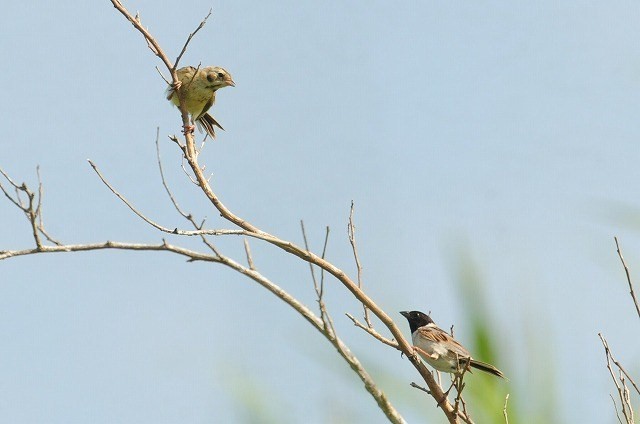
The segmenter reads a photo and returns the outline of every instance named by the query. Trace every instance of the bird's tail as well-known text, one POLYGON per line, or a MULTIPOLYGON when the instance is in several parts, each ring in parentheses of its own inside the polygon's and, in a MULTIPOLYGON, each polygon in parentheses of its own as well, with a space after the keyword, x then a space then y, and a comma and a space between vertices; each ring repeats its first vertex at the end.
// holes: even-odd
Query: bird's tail
POLYGON ((225 130, 209 113, 205 113, 198 118, 196 122, 200 130, 204 129, 207 134, 213 138, 215 137, 214 125, 223 130, 225 130))
POLYGON ((501 378, 505 378, 503 373, 495 367, 493 365, 483 362, 477 360, 471 359, 470 364, 471 367, 475 368, 480 370, 497 376, 501 378))

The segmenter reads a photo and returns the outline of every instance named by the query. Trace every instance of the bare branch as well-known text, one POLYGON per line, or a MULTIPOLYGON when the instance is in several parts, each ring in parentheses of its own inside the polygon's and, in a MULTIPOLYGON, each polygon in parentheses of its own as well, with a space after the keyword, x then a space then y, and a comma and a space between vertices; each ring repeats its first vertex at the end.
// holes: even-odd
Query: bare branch
POLYGON ((411 382, 410 385, 412 387, 422 391, 430 395, 431 395, 431 392, 427 389, 421 386, 414 382, 411 382))
MULTIPOLYGON (((330 231, 330 227, 326 226, 325 236, 321 258, 324 259, 326 258, 326 253, 328 242, 330 231)), ((323 268, 320 268, 320 294, 324 293, 324 281, 325 273, 323 268)))
POLYGON ((37 212, 38 206, 34 204, 35 194, 27 188, 27 186, 23 184, 23 191, 28 197, 28 207, 27 214, 31 225, 32 231, 33 236, 37 247, 40 248, 42 247, 42 243, 39 233, 37 219, 38 221, 37 212))
POLYGON ((618 255, 622 263, 625 272, 629 287, 631 296, 633 300, 638 315, 640 318, 640 307, 636 298, 631 278, 629 269, 623 257, 619 244, 617 237, 614 237, 615 242, 618 255))
MULTIPOLYGON (((200 186, 199 182, 192 176, 189 173, 186 167, 183 162, 181 165, 182 169, 185 174, 194 185, 199 186, 200 186)), ((184 151, 182 152, 187 152, 186 148, 182 150, 184 151)), ((195 154, 197 155, 197 150, 194 150, 195 154)), ((186 159, 186 154, 188 153, 185 153, 185 157, 186 159)))
MULTIPOLYGON (((309 263, 310 272, 314 287, 316 294, 318 298, 322 298, 322 293, 319 285, 316 278, 315 273, 314 267, 312 263, 309 263)), ((310 250, 307 236, 306 231, 303 220, 300 220, 301 231, 305 248, 308 252, 310 250)))
MULTIPOLYGON (((625 383, 623 375, 627 375, 623 371, 621 367, 618 366, 620 373, 620 377, 616 377, 610 362, 616 362, 613 357, 607 342, 602 333, 597 333, 604 347, 607 364, 607 368, 609 371, 617 390, 621 405, 621 410, 627 424, 634 424, 633 411, 630 399, 629 390, 625 383)), ((618 414, 617 407, 616 409, 616 414, 618 414)), ((634 387, 635 383, 633 383, 634 387)))
POLYGON ((165 77, 157 66, 154 68, 156 69, 158 73, 167 85, 171 85, 171 82, 165 77))
POLYGON ((156 157, 162 184, 171 202, 178 213, 188 220, 191 220, 191 215, 186 213, 182 209, 179 205, 172 192, 168 186, 164 173, 161 157, 159 143, 159 127, 157 127, 157 131, 155 143, 156 147, 156 157))
MULTIPOLYGON (((24 183, 21 185, 19 185, 13 181, 13 180, 4 170, 0 168, 0 174, 2 174, 5 179, 16 189, 18 189, 25 185, 24 184, 24 183)), ((8 198, 11 200, 11 197, 8 198)), ((19 205, 16 206, 20 207, 19 205)))
POLYGON ((361 323, 350 314, 346 313, 345 315, 352 321, 355 326, 362 329, 381 342, 397 349, 398 348, 398 344, 395 340, 386 338, 379 333, 371 326, 366 326, 361 323))
POLYGON ((56 245, 61 245, 62 243, 58 241, 51 237, 45 229, 44 223, 43 219, 42 204, 44 193, 43 185, 41 180, 40 169, 37 165, 36 170, 38 182, 38 205, 36 214, 38 218, 38 223, 37 225, 39 230, 45 237, 48 241, 56 245))
POLYGON ((142 26, 139 14, 135 17, 131 15, 119 0, 110 0, 116 9, 143 35, 145 39, 153 48, 152 50, 155 55, 160 58, 167 68, 171 70, 173 66, 171 62, 152 35, 148 31, 147 29, 142 26))
MULTIPOLYGON (((348 238, 350 242, 352 249, 357 270, 357 283, 359 288, 362 289, 362 268, 357 249, 356 244, 355 233, 356 229, 353 218, 354 212, 354 204, 353 199, 351 203, 349 218, 348 223, 348 238)), ((363 312, 365 321, 367 325, 371 328, 373 327, 366 304, 363 303, 363 312)))
POLYGON ((622 420, 619 414, 618 408, 614 398, 612 394, 610 394, 610 397, 612 401, 616 415, 616 419, 617 418, 619 423, 622 424, 623 424, 622 420))
POLYGON ((40 234, 44 235, 46 239, 55 244, 60 245, 60 243, 51 237, 45 229, 42 217, 42 202, 44 191, 40 176, 39 165, 36 169, 38 181, 38 187, 37 192, 32 191, 24 182, 20 185, 14 182, 6 172, 0 168, 0 173, 7 181, 12 186, 15 193, 15 197, 10 194, 0 182, 0 189, 8 200, 19 209, 23 212, 30 225, 35 244, 39 248, 43 246, 40 234), (26 202, 22 199, 21 195, 25 195, 27 199, 26 202))
POLYGON ((640 388, 636 384, 632 378, 615 358, 612 353, 606 341, 602 335, 599 332, 598 334, 602 341, 605 348, 605 352, 610 360, 614 363, 619 370, 631 383, 638 394, 640 395, 640 388))
MULTIPOLYGON (((4 194, 7 199, 17 207, 22 210, 24 211, 24 207, 17 197, 14 199, 11 195, 4 187, 0 181, 0 189, 4 194)), ((6 173, 0 168, 0 172, 13 186, 13 183, 6 173)), ((14 185, 14 189, 16 192, 16 197, 17 193, 18 187, 14 185)))
POLYGON ((247 260, 249 267, 252 270, 256 270, 253 260, 248 240, 245 237, 244 242, 244 246, 247 260))
POLYGON ((106 249, 132 250, 147 251, 169 251, 187 257, 189 261, 221 262, 215 256, 207 255, 191 250, 172 245, 165 242, 155 245, 106 241, 101 243, 85 244, 50 246, 43 245, 39 248, 20 250, 4 251, 0 253, 0 260, 16 257, 44 253, 78 252, 106 249))
MULTIPOLYGON (((320 282, 318 283, 315 273, 314 265, 309 262, 309 266, 312 280, 313 281, 314 289, 319 300, 321 300, 323 296, 324 290, 324 269, 320 267, 320 282)), ((300 222, 304 245, 306 250, 309 252, 310 250, 309 244, 303 219, 300 222)), ((327 225, 326 229, 321 258, 325 259, 328 242, 330 231, 330 229, 327 225)))
MULTIPOLYGON (((159 145, 159 128, 158 128, 155 142, 156 146, 156 154, 159 171, 161 178, 162 184, 170 200, 177 212, 189 222, 190 222, 197 231, 201 231, 205 224, 205 220, 198 224, 191 213, 187 213, 181 208, 166 181, 162 164, 159 145)), ((207 239, 206 234, 202 233, 200 236, 204 244, 217 255, 219 255, 219 253, 215 246, 207 239)), ((172 234, 181 234, 181 230, 176 229, 172 230, 172 234)))
POLYGON ((219 259, 221 263, 247 276, 257 282, 271 292, 284 301, 299 313, 329 341, 357 375, 364 384, 365 388, 374 398, 381 409, 392 423, 402 424, 406 422, 388 400, 383 392, 378 389, 374 381, 356 357, 350 351, 344 343, 337 335, 331 319, 326 315, 326 322, 322 319, 314 315, 312 311, 300 302, 278 286, 256 271, 249 268, 244 267, 226 256, 220 255, 219 259))
POLYGON ((199 30, 203 28, 206 23, 206 22, 211 15, 212 13, 212 9, 210 9, 208 13, 195 30, 191 33, 189 35, 181 51, 177 57, 175 61, 174 70, 177 68, 180 61, 188 46, 192 39, 199 30))
POLYGON ((162 231, 174 234, 178 234, 178 229, 170 230, 156 223, 147 217, 139 211, 121 194, 108 182, 94 163, 89 158, 88 161, 93 169, 102 181, 116 197, 117 197, 132 211, 139 217, 152 226, 162 231))

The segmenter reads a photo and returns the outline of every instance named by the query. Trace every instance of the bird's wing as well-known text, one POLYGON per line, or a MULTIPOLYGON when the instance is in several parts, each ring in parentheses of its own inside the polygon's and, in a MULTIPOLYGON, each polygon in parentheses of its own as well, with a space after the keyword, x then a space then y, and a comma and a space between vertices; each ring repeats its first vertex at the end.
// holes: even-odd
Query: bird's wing
MULTIPOLYGON (((192 66, 187 66, 177 70, 176 72, 178 79, 181 83, 190 83, 193 78, 195 74, 196 68, 192 66)), ((175 92, 175 88, 171 83, 166 90, 166 96, 167 100, 171 100, 175 92)))
POLYGON ((424 326, 417 329, 421 337, 435 343, 440 343, 448 341, 451 338, 441 330, 435 327, 430 327, 424 326))
POLYGON ((462 358, 467 358, 471 356, 469 352, 458 342, 449 334, 443 330, 437 327, 429 327, 425 326, 418 329, 420 335, 426 339, 436 343, 446 343, 448 349, 453 353, 457 355, 462 358))
POLYGON ((198 116, 194 119, 199 119, 204 116, 214 103, 215 101, 215 92, 213 92, 211 96, 207 102, 206 102, 198 116))

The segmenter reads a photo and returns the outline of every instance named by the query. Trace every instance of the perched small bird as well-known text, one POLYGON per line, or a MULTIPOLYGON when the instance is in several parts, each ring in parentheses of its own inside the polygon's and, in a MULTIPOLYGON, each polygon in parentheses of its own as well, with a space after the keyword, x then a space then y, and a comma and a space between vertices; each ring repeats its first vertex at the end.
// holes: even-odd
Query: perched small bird
MULTIPOLYGON (((179 81, 178 86, 184 94, 184 100, 186 109, 191 116, 191 124, 197 124, 200 130, 204 129, 212 138, 215 137, 214 126, 224 129, 208 112, 215 101, 215 94, 218 89, 228 86, 236 86, 230 74, 224 69, 220 67, 209 66, 198 69, 191 66, 187 66, 177 70, 177 74, 179 81)), ((179 106, 179 100, 176 89, 172 84, 166 90, 167 100, 171 101, 174 105, 179 106)))
POLYGON ((449 334, 435 325, 430 316, 419 311, 404 311, 400 312, 409 322, 414 348, 427 363, 437 370, 458 375, 462 373, 468 365, 479 370, 504 378, 504 374, 493 365, 472 359, 470 352, 458 342, 449 334))

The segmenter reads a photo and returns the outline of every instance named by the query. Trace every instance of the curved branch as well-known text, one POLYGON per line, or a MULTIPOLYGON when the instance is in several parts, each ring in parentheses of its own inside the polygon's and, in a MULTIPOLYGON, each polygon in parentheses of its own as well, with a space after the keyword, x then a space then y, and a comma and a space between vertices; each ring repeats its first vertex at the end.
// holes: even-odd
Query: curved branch
MULTIPOLYGON (((389 329, 398 343, 398 349, 405 353, 413 365, 421 375, 429 387, 431 394, 440 406, 450 422, 455 423, 458 415, 427 368, 421 361, 394 322, 371 298, 362 291, 360 287, 340 269, 331 263, 291 242, 283 240, 264 231, 234 213, 224 205, 212 189, 197 160, 197 153, 193 136, 190 131, 185 131, 186 148, 184 151, 186 159, 195 176, 197 182, 204 194, 218 211, 222 217, 246 231, 254 234, 289 253, 294 255, 303 260, 318 266, 331 274, 337 279, 368 309, 389 329)), ((161 58, 171 73, 174 84, 178 81, 175 70, 172 66, 156 41, 140 23, 139 19, 134 18, 118 0, 110 0, 119 11, 124 15, 155 49, 154 53, 161 58)), ((178 88, 178 94, 184 129, 188 128, 189 122, 188 114, 184 105, 183 91, 178 88)))
POLYGON ((132 250, 145 251, 165 251, 172 252, 187 257, 189 261, 196 261, 221 262, 216 256, 205 254, 195 251, 172 245, 164 241, 160 244, 141 244, 106 241, 106 242, 87 244, 65 245, 48 246, 44 245, 31 249, 4 251, 0 251, 0 260, 8 259, 14 257, 43 253, 79 252, 106 249, 132 250))
POLYGON ((284 301, 299 313, 330 342, 358 376, 363 383, 366 389, 374 398, 378 405, 382 410, 390 421, 399 424, 406 422, 389 401, 384 393, 377 386, 372 378, 356 357, 330 327, 325 326, 323 320, 315 315, 310 309, 276 285, 257 271, 243 266, 229 258, 221 255, 219 259, 221 263, 245 275, 258 283, 284 301))
POLYGON ((635 295, 633 284, 631 278, 629 269, 625 261, 621 251, 617 237, 614 237, 617 252, 624 269, 627 280, 629 286, 630 294, 634 303, 638 315, 640 318, 640 307, 637 299, 635 295))

